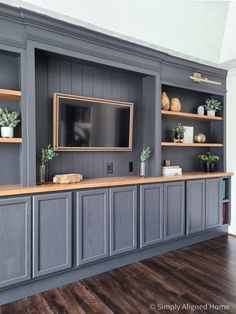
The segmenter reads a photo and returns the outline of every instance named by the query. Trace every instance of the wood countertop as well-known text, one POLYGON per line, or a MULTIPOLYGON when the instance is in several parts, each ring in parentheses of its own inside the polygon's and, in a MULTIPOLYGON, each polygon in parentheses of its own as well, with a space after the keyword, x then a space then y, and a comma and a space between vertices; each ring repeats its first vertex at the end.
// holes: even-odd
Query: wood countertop
POLYGON ((28 187, 23 187, 19 185, 0 185, 0 197, 7 196, 22 195, 42 193, 46 193, 62 191, 96 188, 110 187, 132 185, 138 185, 152 183, 157 183, 179 181, 184 180, 205 179, 221 177, 226 177, 233 176, 233 173, 227 172, 214 172, 214 173, 196 172, 184 173, 184 174, 180 176, 164 177, 163 176, 157 177, 148 177, 142 178, 138 176, 119 177, 105 178, 84 179, 82 182, 74 184, 60 184, 48 183, 46 184, 28 187))

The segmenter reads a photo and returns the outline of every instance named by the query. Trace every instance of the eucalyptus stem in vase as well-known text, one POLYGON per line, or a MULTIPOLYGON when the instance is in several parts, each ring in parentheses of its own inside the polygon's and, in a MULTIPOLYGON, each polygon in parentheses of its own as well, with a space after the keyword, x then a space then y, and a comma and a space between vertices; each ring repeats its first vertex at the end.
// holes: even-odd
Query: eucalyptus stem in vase
POLYGON ((150 157, 151 151, 149 147, 145 148, 144 148, 141 153, 140 158, 140 175, 141 177, 145 177, 146 171, 146 162, 149 157, 150 157))
POLYGON ((57 156, 57 154, 54 149, 51 145, 50 143, 48 146, 48 147, 41 149, 40 162, 40 168, 39 175, 40 183, 45 183, 46 181, 46 166, 48 163, 50 161, 57 156))

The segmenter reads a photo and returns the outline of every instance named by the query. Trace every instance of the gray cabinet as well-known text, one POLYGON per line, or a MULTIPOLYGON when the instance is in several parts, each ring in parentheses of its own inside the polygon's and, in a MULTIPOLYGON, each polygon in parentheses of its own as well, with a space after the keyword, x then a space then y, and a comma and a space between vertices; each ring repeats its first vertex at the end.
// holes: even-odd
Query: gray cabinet
POLYGON ((72 230, 71 226, 72 216, 72 203, 71 192, 63 193, 43 195, 34 196, 33 199, 33 277, 37 277, 70 268, 72 265, 71 251, 72 243, 72 230))
POLYGON ((31 269, 30 265, 31 261, 31 197, 20 197, 18 198, 1 199, 0 202, 0 288, 30 279, 31 269))
POLYGON ((129 186, 127 187, 122 187, 114 188, 110 189, 110 254, 113 255, 131 251, 137 248, 137 186, 129 186))
POLYGON ((165 240, 169 240, 184 236, 185 234, 185 185, 183 181, 176 182, 166 183, 164 185, 164 229, 165 227, 164 234, 165 240))
POLYGON ((205 229, 205 225, 206 201, 205 194, 206 196, 205 189, 205 180, 191 180, 193 181, 188 181, 186 184, 186 201, 187 223, 187 234, 190 234, 201 231, 205 229))
POLYGON ((207 179, 206 182, 206 227, 207 229, 216 227, 221 225, 222 224, 221 203, 221 184, 222 180, 221 178, 218 178, 214 179, 207 179))
POLYGON ((163 235, 164 237, 163 228, 164 221, 163 212, 163 184, 149 184, 140 186, 140 248, 145 247, 151 245, 156 244, 163 241, 163 235))
POLYGON ((108 257, 108 189, 98 189, 96 190, 82 191, 76 193, 76 237, 77 247, 76 262, 78 266, 82 264, 99 260, 108 257))

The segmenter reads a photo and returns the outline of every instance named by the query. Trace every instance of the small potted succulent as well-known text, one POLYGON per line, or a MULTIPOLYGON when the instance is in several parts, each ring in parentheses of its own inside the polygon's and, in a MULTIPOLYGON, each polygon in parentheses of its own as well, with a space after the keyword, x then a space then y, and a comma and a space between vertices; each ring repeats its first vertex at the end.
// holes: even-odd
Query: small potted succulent
POLYGON ((216 162, 220 160, 220 157, 218 156, 213 155, 209 152, 205 153, 207 154, 202 154, 197 156, 197 158, 201 160, 203 163, 205 172, 214 172, 215 170, 215 168, 216 162))
POLYGON ((5 109, 0 108, 0 119, 1 133, 1 137, 6 138, 13 138, 14 136, 14 129, 18 124, 20 121, 19 117, 21 113, 16 111, 10 112, 5 108, 5 109))
POLYGON ((222 108, 222 102, 218 100, 213 98, 213 97, 206 99, 205 105, 204 107, 207 112, 207 115, 210 116, 215 116, 215 114, 216 112, 221 110, 222 108))
POLYGON ((178 123, 173 129, 174 135, 174 142, 177 143, 183 143, 184 141, 184 133, 186 130, 184 126, 183 127, 182 123, 178 123))
POLYGON ((149 157, 150 157, 151 151, 149 147, 145 148, 144 148, 141 153, 140 158, 140 175, 141 177, 145 177, 146 171, 146 162, 149 157))
POLYGON ((46 181, 46 164, 50 161, 55 157, 57 156, 57 155, 53 147, 49 144, 48 147, 44 148, 41 150, 40 161, 40 166, 39 179, 40 183, 45 183, 46 181))

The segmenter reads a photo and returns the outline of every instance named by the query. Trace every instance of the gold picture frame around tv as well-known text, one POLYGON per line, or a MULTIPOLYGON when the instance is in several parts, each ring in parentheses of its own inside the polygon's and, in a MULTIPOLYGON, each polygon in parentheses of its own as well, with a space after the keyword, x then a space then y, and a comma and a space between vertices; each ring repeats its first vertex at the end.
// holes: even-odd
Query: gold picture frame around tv
POLYGON ((133 137, 133 119, 134 103, 81 96, 59 93, 54 93, 53 98, 53 146, 56 151, 132 151, 133 137))

